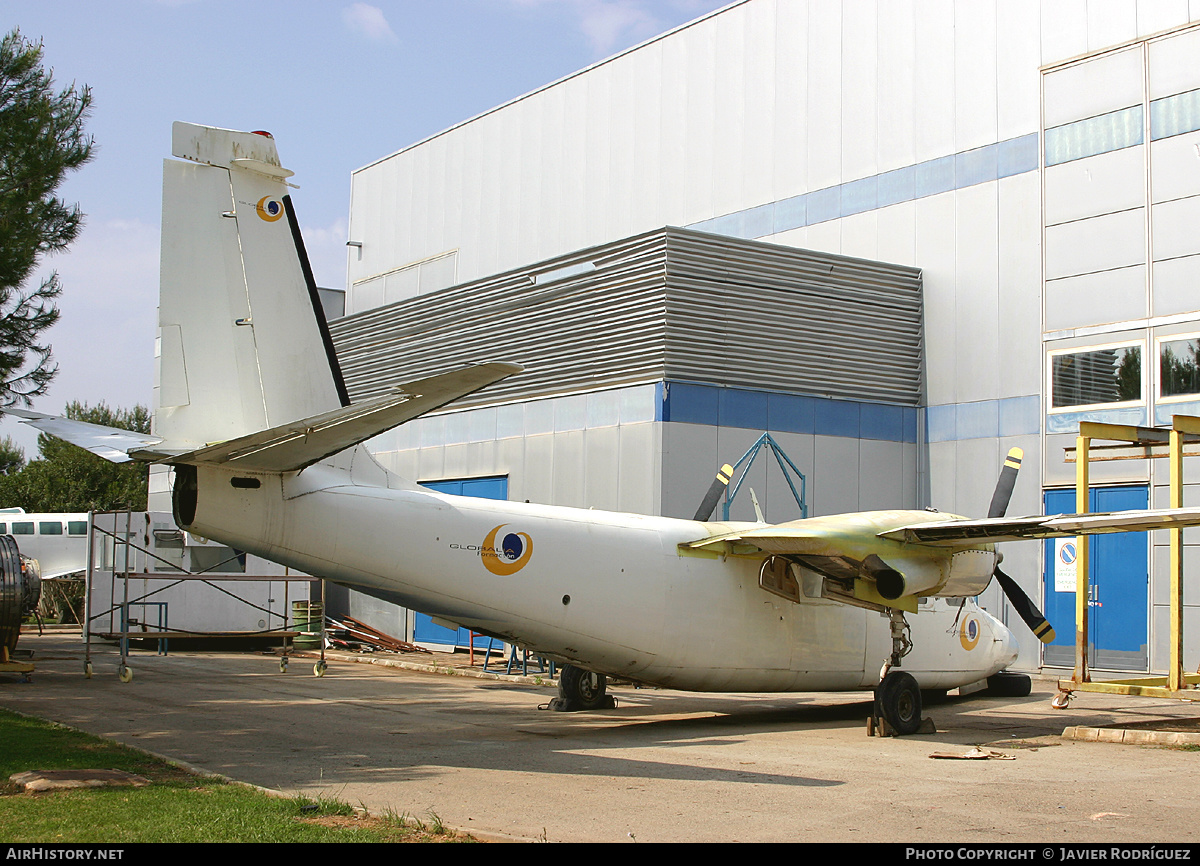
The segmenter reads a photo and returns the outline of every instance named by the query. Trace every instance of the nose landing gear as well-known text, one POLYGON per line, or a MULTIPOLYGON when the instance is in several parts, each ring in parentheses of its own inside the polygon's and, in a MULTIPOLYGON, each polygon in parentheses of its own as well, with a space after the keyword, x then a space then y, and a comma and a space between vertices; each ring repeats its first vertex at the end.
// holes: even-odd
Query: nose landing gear
POLYGON ((881 681, 875 689, 875 698, 872 717, 868 721, 868 733, 882 736, 893 735, 903 736, 916 733, 923 727, 921 689, 915 678, 906 672, 892 669, 899 667, 901 660, 912 648, 908 625, 901 610, 888 608, 892 638, 892 651, 881 672, 881 681))

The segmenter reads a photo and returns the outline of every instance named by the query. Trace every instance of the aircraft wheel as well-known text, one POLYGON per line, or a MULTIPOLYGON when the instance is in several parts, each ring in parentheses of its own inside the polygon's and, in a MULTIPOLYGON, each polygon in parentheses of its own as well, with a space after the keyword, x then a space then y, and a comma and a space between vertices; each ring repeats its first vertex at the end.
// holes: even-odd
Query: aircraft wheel
POLYGON ((91 679, 93 675, 93 667, 91 662, 86 662, 84 669, 84 675, 86 679, 91 679))
POLYGON ((588 710, 600 709, 606 706, 606 676, 582 669, 572 665, 563 665, 559 673, 559 696, 571 709, 588 710))
POLYGON ((986 694, 993 697, 1025 697, 1031 693, 1031 677, 1022 674, 1003 671, 987 678, 986 694))
POLYGON ((891 671, 875 689, 877 715, 882 716, 889 729, 900 735, 908 735, 918 732, 922 719, 922 709, 921 692, 915 678, 903 671, 891 671))
POLYGON ((324 660, 320 660, 314 665, 313 672, 315 677, 322 677, 325 675, 327 668, 327 664, 324 660))
POLYGON ((128 683, 132 681, 133 677, 133 670, 127 666, 122 665, 119 670, 119 680, 123 683, 128 683))

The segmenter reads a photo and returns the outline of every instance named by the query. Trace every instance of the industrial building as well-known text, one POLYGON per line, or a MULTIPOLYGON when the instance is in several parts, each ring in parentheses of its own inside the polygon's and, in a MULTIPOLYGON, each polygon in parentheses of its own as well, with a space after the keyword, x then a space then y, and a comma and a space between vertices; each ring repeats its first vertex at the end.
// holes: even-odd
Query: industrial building
MULTIPOLYGON (((1200 232, 1200 6, 1190 2, 1014 0, 742 0, 370 164, 352 175, 346 314, 331 327, 354 398, 468 360, 518 361, 528 372, 374 442, 379 460, 398 472, 446 490, 560 504, 690 517, 720 463, 735 461, 764 432, 770 432, 804 475, 807 514, 927 506, 972 517, 984 514, 1005 451, 1019 445, 1026 459, 1009 514, 1073 510, 1074 469, 1062 459, 1083 419, 1163 426, 1173 413, 1200 414, 1200 232)), ((1136 671, 1165 669, 1166 541, 1141 534, 1094 540, 1093 609, 1094 667, 1136 671)), ((1008 543, 1005 568, 1044 606, 1060 637, 1043 651, 993 586, 981 600, 1019 635, 1022 669, 1071 663, 1075 588, 1055 579, 1053 543, 1008 543)), ((1094 509, 1165 506, 1166 466, 1142 459, 1093 466, 1094 509)), ((748 479, 769 522, 798 517, 801 507, 776 467, 759 460, 748 479)), ((753 518, 745 495, 735 500, 733 518, 753 518)), ((392 625, 421 638, 413 616, 392 625)), ((1194 603, 1184 613, 1190 629, 1200 624, 1194 603)))
MULTIPOLYGON (((443 486, 482 484, 509 498, 689 516, 716 465, 737 458, 763 430, 773 432, 807 476, 808 513, 927 505, 968 516, 982 513, 1003 452, 1017 444, 1027 457, 1011 511, 1071 510, 1072 469, 1061 458, 1081 418, 1147 425, 1197 411, 1194 361, 1199 315, 1188 291, 1200 244, 1188 227, 1200 201, 1200 71, 1189 60, 1199 43, 1187 3, 807 3, 796 0, 746 0, 408 147, 353 175, 347 313, 333 328, 356 394, 439 368, 518 328, 570 346, 557 360, 509 338, 491 344, 531 369, 525 383, 479 395, 476 405, 420 420, 378 443, 378 455, 395 470, 443 486), (799 354, 842 325, 838 353, 857 362, 870 347, 893 346, 897 386, 913 370, 888 323, 850 320, 834 295, 823 314, 745 290, 759 246, 710 243, 713 292, 697 301, 703 312, 676 333, 676 345, 704 344, 690 359, 671 351, 672 306, 644 296, 640 309, 604 302, 624 277, 600 261, 612 248, 672 236, 665 226, 918 269, 922 332, 916 392, 874 393, 862 375, 838 376, 840 386, 785 372, 798 358, 764 351, 764 330, 782 328, 799 354), (600 300, 572 324, 554 319, 554 304, 527 305, 545 278, 600 300), (438 304, 444 317, 471 312, 471 339, 460 342, 450 318, 436 340, 409 326, 438 304), (790 400, 806 406, 804 423, 771 408, 790 400), (703 357, 717 335, 723 363, 703 357)), ((1161 624, 1165 549, 1135 535, 1099 563, 1096 605, 1098 665, 1131 670, 1162 669, 1166 636, 1161 624)), ((1051 545, 1012 544, 1005 565, 1047 609, 1061 636, 1046 652, 1020 630, 1024 668, 1069 660, 1074 594, 1053 580, 1051 545)), ((1163 504, 1164 468, 1138 461, 1100 466, 1097 508, 1163 504)), ((752 480, 769 521, 797 516, 789 490, 763 466, 752 480)), ((1004 600, 993 589, 984 600, 1004 615, 1004 600)))

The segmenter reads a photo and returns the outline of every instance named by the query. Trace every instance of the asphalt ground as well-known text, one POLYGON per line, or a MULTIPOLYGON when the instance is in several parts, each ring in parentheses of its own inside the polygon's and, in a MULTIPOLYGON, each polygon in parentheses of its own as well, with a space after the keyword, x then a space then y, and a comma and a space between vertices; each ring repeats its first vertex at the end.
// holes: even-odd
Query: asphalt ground
POLYGON ((295 658, 282 674, 276 657, 250 651, 132 652, 133 682, 119 682, 116 646, 93 643, 94 678, 83 678, 84 647, 78 635, 25 634, 17 648, 35 651, 32 683, 0 672, 0 706, 59 722, 224 776, 285 793, 333 796, 377 813, 389 810, 428 819, 429 813, 480 838, 580 842, 849 842, 976 843, 1189 842, 1200 838, 1193 820, 1200 793, 1200 752, 1157 745, 1128 745, 1063 738, 1066 726, 1187 727, 1200 713, 1191 702, 1079 694, 1067 710, 1053 710, 1054 680, 1035 678, 1033 695, 1020 700, 966 696, 925 708, 938 732, 893 739, 866 736, 871 694, 707 694, 614 687, 617 709, 590 713, 559 713, 542 709, 556 692, 532 679, 482 679, 465 672, 466 656, 387 656, 394 664, 436 665, 439 674, 330 653, 326 676, 313 677, 312 659, 295 658), (934 760, 932 753, 964 754, 974 746, 1012 759, 934 760))

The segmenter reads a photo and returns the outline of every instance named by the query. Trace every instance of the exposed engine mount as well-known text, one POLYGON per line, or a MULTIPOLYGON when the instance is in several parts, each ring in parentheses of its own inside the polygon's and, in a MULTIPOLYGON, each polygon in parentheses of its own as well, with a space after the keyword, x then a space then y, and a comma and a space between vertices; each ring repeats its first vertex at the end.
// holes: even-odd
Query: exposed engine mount
POLYGON ((41 585, 40 568, 36 560, 21 555, 15 540, 11 535, 2 535, 0 539, 0 656, 10 657, 16 645, 22 620, 27 615, 36 611, 41 595, 41 585))

